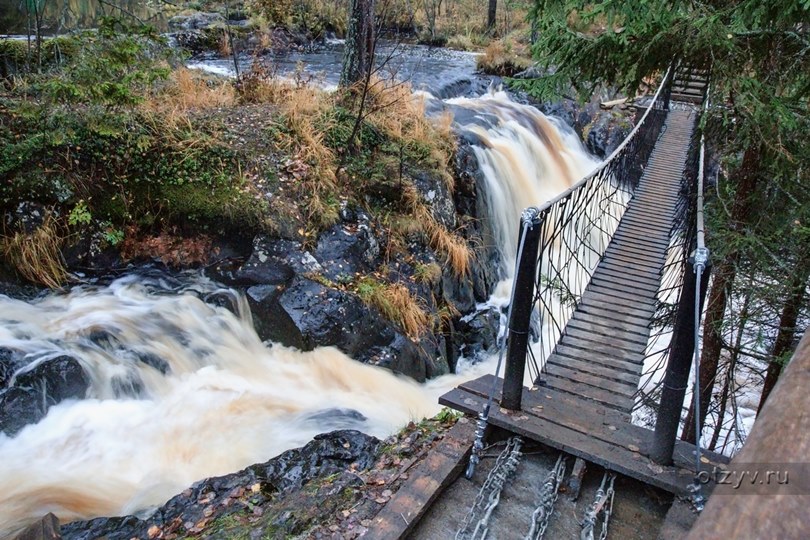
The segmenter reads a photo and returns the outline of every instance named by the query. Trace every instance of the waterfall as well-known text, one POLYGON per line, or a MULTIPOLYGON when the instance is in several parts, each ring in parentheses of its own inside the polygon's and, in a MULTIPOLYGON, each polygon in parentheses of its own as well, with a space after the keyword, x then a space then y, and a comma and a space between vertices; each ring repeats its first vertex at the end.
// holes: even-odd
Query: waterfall
POLYGON ((465 98, 450 99, 445 102, 453 108, 460 130, 475 141, 474 150, 486 183, 485 198, 501 261, 500 274, 505 280, 499 288, 507 297, 515 263, 520 214, 527 207, 541 205, 567 189, 578 180, 595 168, 599 161, 588 153, 574 130, 559 119, 545 115, 536 108, 514 102, 505 91, 496 91, 475 99, 465 98))
MULTIPOLYGON (((0 434, 0 538, 51 511, 63 521, 106 515, 122 515, 155 507, 199 479, 233 472, 308 442, 316 433, 350 427, 383 438, 411 420, 437 413, 437 397, 458 383, 495 370, 492 360, 471 367, 461 360, 459 372, 421 385, 378 368, 356 362, 330 347, 303 352, 259 341, 243 297, 198 275, 188 274, 178 277, 130 275, 103 286, 81 286, 28 303, 0 296, 0 345, 25 356, 27 363, 16 375, 56 356, 67 355, 78 360, 91 380, 88 398, 55 404, 40 422, 27 426, 13 438, 0 434)), ((486 183, 485 198, 501 258, 500 272, 504 279, 495 297, 507 298, 515 256, 519 214, 525 207, 541 204, 567 188, 595 165, 574 132, 557 119, 512 101, 503 91, 475 99, 455 98, 443 103, 456 114, 457 129, 478 141, 474 149, 486 183)))

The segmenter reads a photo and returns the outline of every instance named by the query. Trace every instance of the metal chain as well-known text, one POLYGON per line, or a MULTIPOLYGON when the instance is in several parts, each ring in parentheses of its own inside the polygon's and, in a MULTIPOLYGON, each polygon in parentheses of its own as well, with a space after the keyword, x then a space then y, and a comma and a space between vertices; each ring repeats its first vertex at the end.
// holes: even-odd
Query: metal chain
POLYGON ((605 540, 608 530, 609 520, 611 515, 614 496, 614 487, 615 475, 607 472, 604 475, 600 486, 596 493, 595 500, 588 508, 583 519, 582 527, 580 535, 580 540, 594 540, 594 530, 600 515, 602 516, 599 540, 605 540))
POLYGON ((524 440, 516 436, 509 439, 505 448, 498 457, 493 467, 477 495, 475 501, 467 514, 461 527, 455 536, 456 540, 485 540, 489 527, 489 520, 500 499, 500 495, 505 485, 517 468, 522 455, 520 451, 524 440))
POLYGON ((553 511, 553 507, 558 497, 558 492, 564 476, 566 461, 561 454, 558 458, 555 466, 548 474, 541 489, 540 496, 540 502, 533 514, 531 526, 528 534, 526 535, 525 540, 540 540, 544 535, 551 515, 553 511))

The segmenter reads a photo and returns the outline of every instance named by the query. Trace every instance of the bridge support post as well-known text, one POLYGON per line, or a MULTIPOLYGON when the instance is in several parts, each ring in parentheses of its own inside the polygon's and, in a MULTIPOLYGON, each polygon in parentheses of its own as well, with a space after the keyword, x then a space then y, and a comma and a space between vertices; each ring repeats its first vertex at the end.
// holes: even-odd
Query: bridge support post
POLYGON ((529 208, 521 215, 521 224, 518 242, 519 247, 513 286, 512 302, 508 324, 508 343, 501 406, 511 410, 520 410, 527 352, 530 322, 534 296, 534 290, 537 271, 537 261, 543 214, 536 208, 529 208))
MULTIPOLYGON (((667 367, 662 388, 660 405, 658 411, 650 456, 653 461, 665 465, 671 464, 692 362, 695 344, 695 308, 696 274, 694 270, 694 259, 690 257, 685 276, 672 336, 667 367)), ((700 307, 702 312, 709 280, 710 264, 703 273, 701 280, 700 307)))

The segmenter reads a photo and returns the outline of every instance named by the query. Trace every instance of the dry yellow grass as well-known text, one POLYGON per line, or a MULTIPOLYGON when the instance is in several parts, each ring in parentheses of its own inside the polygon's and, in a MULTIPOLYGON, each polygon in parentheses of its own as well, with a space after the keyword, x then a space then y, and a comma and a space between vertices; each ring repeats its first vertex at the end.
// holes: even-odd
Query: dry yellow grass
POLYGON ((337 221, 337 211, 325 202, 325 198, 337 189, 336 171, 337 167, 337 155, 323 140, 329 127, 324 113, 334 106, 334 98, 330 94, 299 81, 278 78, 258 67, 243 80, 242 99, 251 103, 263 103, 275 105, 281 114, 286 129, 278 132, 276 141, 285 151, 306 165, 306 173, 302 176, 299 188, 301 195, 307 198, 308 221, 327 226, 337 221))
POLYGON ((366 278, 358 284, 358 293, 364 301, 378 308, 385 317, 399 326, 409 338, 416 341, 432 327, 433 320, 430 316, 404 285, 400 283, 382 284, 371 278, 366 278))
POLYGON ((403 146, 415 147, 419 146, 430 149, 429 159, 436 168, 451 191, 455 187, 448 166, 455 152, 455 137, 451 134, 452 116, 448 111, 435 119, 427 117, 425 113, 425 96, 413 94, 410 84, 375 77, 370 80, 367 107, 370 112, 367 121, 403 146))
POLYGON ((48 213, 43 223, 31 233, 17 232, 10 236, 5 236, 0 239, 0 246, 6 258, 24 278, 32 282, 41 284, 53 289, 57 289, 67 281, 68 275, 60 249, 63 242, 56 219, 48 213))
POLYGON ((438 253, 444 256, 455 274, 459 277, 466 275, 469 271, 473 253, 465 240, 447 229, 435 220, 429 209, 422 201, 418 192, 414 186, 408 184, 403 191, 403 197, 416 221, 422 225, 422 230, 427 236, 430 246, 438 253))
POLYGON ((146 100, 143 105, 145 109, 156 112, 202 110, 214 108, 232 106, 236 100, 236 93, 232 84, 228 81, 212 79, 186 68, 181 68, 173 72, 168 85, 159 93, 146 100))

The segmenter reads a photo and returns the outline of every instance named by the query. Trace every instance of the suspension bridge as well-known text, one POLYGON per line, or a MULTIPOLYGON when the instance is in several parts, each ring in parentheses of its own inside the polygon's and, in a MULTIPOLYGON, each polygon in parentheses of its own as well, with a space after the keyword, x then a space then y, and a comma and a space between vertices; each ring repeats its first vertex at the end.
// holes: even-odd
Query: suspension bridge
MULTIPOLYGON (((568 465, 561 458, 573 463, 574 486, 587 462, 605 471, 601 483, 590 491, 595 500, 582 518, 583 538, 605 537, 617 474, 702 505, 708 486, 698 486, 697 472, 728 464, 727 458, 676 439, 688 381, 708 265, 703 244, 702 205, 703 146, 697 128, 709 75, 703 71, 674 69, 667 73, 630 135, 595 171, 540 208, 528 208, 521 217, 518 254, 506 332, 496 373, 466 382, 439 398, 440 403, 478 419, 474 435, 471 422, 456 427, 445 448, 381 514, 372 530, 375 538, 404 538, 437 495, 456 478, 463 463, 468 479, 476 476, 475 466, 493 441, 509 441, 484 480, 479 472, 478 491, 466 516, 439 520, 458 531, 456 538, 510 537, 502 532, 538 539, 554 520, 553 506, 568 465), (524 502, 521 511, 505 511, 494 537, 490 529, 493 509, 522 455, 521 446, 535 444, 556 451, 560 459, 535 468, 532 504, 524 502)), ((414 537, 446 536, 449 531, 432 526, 414 537)))

